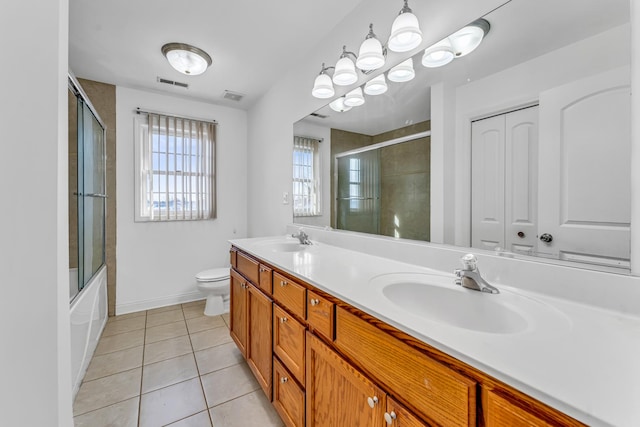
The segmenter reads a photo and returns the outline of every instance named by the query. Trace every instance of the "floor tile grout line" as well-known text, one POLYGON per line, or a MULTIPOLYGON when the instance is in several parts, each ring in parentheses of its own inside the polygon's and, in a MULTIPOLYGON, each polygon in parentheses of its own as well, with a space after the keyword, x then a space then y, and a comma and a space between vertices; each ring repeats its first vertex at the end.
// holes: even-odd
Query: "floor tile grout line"
POLYGON ((139 398, 139 394, 138 396, 132 396, 116 402, 111 403, 105 406, 102 406, 98 408, 92 409, 88 411, 81 413, 77 414, 73 414, 73 418, 86 415, 91 413, 94 412, 105 409, 118 404, 125 402, 125 401, 133 399, 137 397, 139 398))

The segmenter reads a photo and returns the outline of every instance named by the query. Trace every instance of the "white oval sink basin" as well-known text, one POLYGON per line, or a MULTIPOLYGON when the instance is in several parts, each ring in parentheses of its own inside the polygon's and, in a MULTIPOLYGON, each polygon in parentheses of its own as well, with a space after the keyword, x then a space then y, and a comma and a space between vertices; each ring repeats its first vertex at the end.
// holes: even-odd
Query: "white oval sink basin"
POLYGON ((568 327, 566 320, 557 310, 537 300, 501 289, 499 294, 492 294, 471 290, 455 285, 453 275, 440 275, 403 273, 377 276, 370 283, 379 289, 386 300, 410 314, 435 322, 472 331, 496 334, 512 334, 526 332, 542 325, 561 328, 568 327))
POLYGON ((310 246, 308 245, 303 245, 296 241, 281 241, 268 241, 257 243, 261 246, 263 246, 275 252, 296 252, 304 250, 310 246))

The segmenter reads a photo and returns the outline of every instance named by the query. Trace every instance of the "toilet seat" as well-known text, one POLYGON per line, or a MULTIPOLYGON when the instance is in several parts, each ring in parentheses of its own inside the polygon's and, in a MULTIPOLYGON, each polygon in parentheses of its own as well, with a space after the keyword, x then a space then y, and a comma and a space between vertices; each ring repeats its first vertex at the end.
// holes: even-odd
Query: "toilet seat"
POLYGON ((195 277, 198 282, 216 282, 228 280, 230 277, 230 270, 227 268, 217 268, 213 269, 207 270, 198 273, 195 277))

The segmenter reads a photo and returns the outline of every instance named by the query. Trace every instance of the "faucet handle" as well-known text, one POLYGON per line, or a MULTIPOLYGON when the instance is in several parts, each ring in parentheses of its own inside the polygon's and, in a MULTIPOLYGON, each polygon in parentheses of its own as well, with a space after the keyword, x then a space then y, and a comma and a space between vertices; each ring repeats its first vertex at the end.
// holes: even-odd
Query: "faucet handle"
POLYGON ((477 259, 475 255, 473 254, 467 254, 462 257, 461 258, 461 262, 463 266, 463 270, 468 271, 473 271, 477 269, 477 259))

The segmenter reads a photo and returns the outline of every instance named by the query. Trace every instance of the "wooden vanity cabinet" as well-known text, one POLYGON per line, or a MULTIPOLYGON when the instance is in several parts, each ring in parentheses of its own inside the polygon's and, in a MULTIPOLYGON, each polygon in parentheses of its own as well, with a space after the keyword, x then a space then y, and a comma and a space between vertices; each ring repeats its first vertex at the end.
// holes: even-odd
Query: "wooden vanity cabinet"
POLYGON ((248 343, 246 351, 246 357, 248 365, 253 372, 258 382, 269 399, 272 400, 272 320, 273 316, 272 309, 272 301, 255 287, 250 284, 247 289, 247 315, 248 343))
POLYGON ((360 373, 334 351, 311 333, 307 332, 307 354, 306 367, 307 375, 306 398, 306 407, 307 427, 366 426, 383 426, 386 401, 386 395, 378 386, 360 373))

